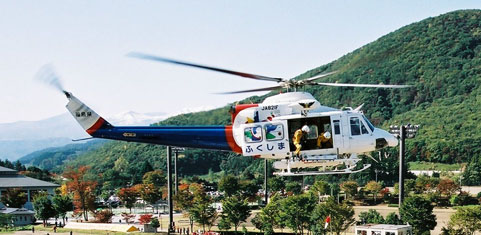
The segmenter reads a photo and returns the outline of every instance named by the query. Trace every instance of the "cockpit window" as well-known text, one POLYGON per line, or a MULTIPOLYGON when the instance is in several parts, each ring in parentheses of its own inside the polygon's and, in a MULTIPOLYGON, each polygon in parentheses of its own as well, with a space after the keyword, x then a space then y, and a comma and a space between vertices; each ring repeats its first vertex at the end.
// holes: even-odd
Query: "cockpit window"
POLYGON ((363 115, 362 116, 364 120, 368 125, 372 133, 374 131, 374 127, 370 121, 363 115))
POLYGON ((360 121, 358 117, 351 117, 350 119, 351 135, 354 136, 356 135, 360 135, 360 121))
POLYGON ((369 133, 365 125, 365 123, 364 125, 361 121, 361 130, 362 134, 369 134, 369 133))

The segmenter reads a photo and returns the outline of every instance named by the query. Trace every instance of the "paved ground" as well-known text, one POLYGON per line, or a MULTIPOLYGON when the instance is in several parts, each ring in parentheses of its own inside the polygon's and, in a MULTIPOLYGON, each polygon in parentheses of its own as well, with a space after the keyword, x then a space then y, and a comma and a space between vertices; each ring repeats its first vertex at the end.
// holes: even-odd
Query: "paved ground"
MULTIPOLYGON (((445 226, 446 226, 449 221, 451 214, 455 213, 455 210, 451 209, 452 208, 447 209, 443 209, 435 208, 433 211, 436 216, 437 221, 437 225, 434 230, 431 231, 431 234, 441 234, 441 228, 445 226)), ((385 217, 388 213, 394 212, 398 213, 398 208, 394 207, 388 207, 386 206, 383 205, 379 206, 356 206, 354 207, 355 211, 355 218, 358 219, 361 212, 367 211, 370 209, 374 209, 378 211, 381 215, 385 217)), ((354 230, 350 231, 354 233, 354 230)))

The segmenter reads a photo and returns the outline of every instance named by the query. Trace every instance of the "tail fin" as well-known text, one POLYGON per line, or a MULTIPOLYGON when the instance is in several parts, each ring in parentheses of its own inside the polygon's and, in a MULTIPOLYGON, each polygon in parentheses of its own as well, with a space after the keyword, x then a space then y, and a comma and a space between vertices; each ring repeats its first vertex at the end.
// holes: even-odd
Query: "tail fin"
POLYGON ((102 129, 112 128, 113 126, 108 122, 83 103, 69 92, 64 91, 65 94, 69 100, 69 101, 66 107, 72 115, 81 126, 89 135, 93 136, 96 131, 102 129))

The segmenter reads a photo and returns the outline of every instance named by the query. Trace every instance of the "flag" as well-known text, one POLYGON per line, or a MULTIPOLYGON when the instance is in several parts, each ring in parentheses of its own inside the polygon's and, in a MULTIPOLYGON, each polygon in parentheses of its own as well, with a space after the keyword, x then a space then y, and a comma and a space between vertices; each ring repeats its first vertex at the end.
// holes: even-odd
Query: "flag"
POLYGON ((331 217, 329 215, 327 218, 326 216, 325 223, 325 227, 323 228, 327 229, 328 226, 331 221, 331 217))

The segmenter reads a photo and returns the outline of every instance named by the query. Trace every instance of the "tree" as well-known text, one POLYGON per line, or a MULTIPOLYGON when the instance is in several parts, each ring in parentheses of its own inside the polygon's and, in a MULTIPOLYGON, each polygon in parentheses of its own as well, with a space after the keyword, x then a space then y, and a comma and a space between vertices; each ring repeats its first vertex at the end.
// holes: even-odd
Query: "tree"
POLYGON ((395 212, 393 212, 389 213, 386 217, 385 222, 387 224, 399 225, 403 223, 402 222, 399 217, 395 212))
MULTIPOLYGON (((153 184, 142 184, 139 189, 141 198, 145 201, 153 205, 162 198, 162 192, 161 188, 158 187, 153 184)), ((154 210, 154 207, 151 208, 154 210)))
POLYGON ((360 224, 364 224, 368 223, 375 224, 381 224, 385 223, 385 221, 381 214, 377 211, 373 209, 370 209, 366 212, 364 211, 359 214, 359 220, 360 224))
POLYGON ((76 210, 73 212, 83 214, 85 220, 88 221, 88 211, 95 211, 95 190, 98 182, 91 180, 87 180, 86 176, 87 172, 90 168, 85 166, 81 166, 77 169, 69 168, 64 173, 64 177, 68 179, 67 186, 68 190, 74 194, 73 200, 76 210))
POLYGON ((268 186, 270 190, 270 191, 275 192, 279 192, 279 190, 282 194, 285 187, 285 182, 283 178, 279 177, 270 177, 268 180, 268 186))
POLYGON ((225 193, 227 197, 233 196, 234 194, 238 192, 239 187, 239 183, 238 179, 234 176, 229 174, 230 175, 224 175, 220 180, 218 184, 218 186, 219 190, 225 193))
POLYGON ((292 181, 287 183, 286 184, 286 191, 290 194, 288 195, 295 194, 293 195, 298 195, 302 193, 302 186, 298 182, 292 181))
POLYGON ((203 229, 205 232, 205 225, 211 226, 214 222, 213 219, 217 217, 217 213, 215 209, 211 205, 212 201, 206 194, 202 187, 198 187, 193 189, 194 198, 192 207, 189 212, 192 216, 194 221, 198 223, 202 224, 203 229))
POLYGON ((304 229, 309 229, 310 215, 314 208, 317 203, 317 198, 312 194, 303 194, 299 195, 290 196, 286 198, 281 200, 280 205, 280 212, 285 223, 287 227, 291 228, 297 235, 299 231, 301 235, 304 233, 304 229))
POLYGON ((163 171, 159 170, 154 170, 156 171, 152 171, 145 173, 142 180, 143 184, 152 184, 157 187, 159 188, 165 185, 166 185, 166 180, 163 171))
POLYGON ((132 213, 131 210, 137 200, 137 197, 140 195, 135 187, 130 187, 128 188, 122 188, 118 191, 117 195, 122 203, 128 208, 130 212, 128 213, 132 213))
POLYGON ((371 181, 366 184, 365 189, 373 194, 373 198, 375 203, 376 203, 377 195, 381 190, 382 189, 382 185, 375 181, 371 181))
POLYGON ((454 182, 453 180, 446 178, 445 179, 441 179, 439 183, 436 188, 437 192, 438 192, 443 195, 445 195, 449 198, 457 191, 461 189, 459 185, 454 182))
POLYGON ((100 211, 95 211, 94 215, 96 224, 97 223, 110 223, 112 222, 112 218, 114 214, 108 209, 104 209, 100 211))
POLYGON ((56 212, 56 214, 62 218, 63 222, 64 225, 67 212, 73 209, 73 203, 71 198, 69 195, 65 195, 57 194, 52 198, 53 207, 56 212))
POLYGON ((241 222, 246 222, 246 220, 249 216, 251 212, 249 207, 247 199, 244 199, 238 196, 233 196, 225 198, 222 202, 222 209, 223 209, 221 218, 226 222, 232 224, 234 227, 235 232, 237 233, 237 229, 241 222))
POLYGON ((8 226, 13 226, 14 222, 13 224, 12 216, 9 214, 0 213, 0 226, 6 228, 10 227, 8 226))
POLYGON ((345 202, 339 204, 335 201, 333 197, 329 197, 326 203, 317 204, 315 208, 311 213, 310 222, 311 220, 311 230, 316 234, 324 234, 328 231, 333 231, 338 235, 342 232, 348 229, 351 225, 355 223, 354 214, 354 209, 350 205, 345 202), (324 223, 318 221, 325 221, 328 216, 330 217, 330 222, 328 226, 327 231, 324 228, 324 223))
POLYGON ((130 214, 123 212, 121 215, 128 225, 129 224, 130 224, 135 217, 135 215, 131 214, 130 214))
POLYGON ((431 230, 437 225, 436 217, 433 213, 433 207, 431 204, 431 202, 419 196, 413 196, 405 199, 401 206, 399 210, 401 219, 404 222, 406 222, 413 226, 413 230, 414 234, 422 234, 431 230))
POLYGON ((259 187, 255 180, 243 180, 239 182, 239 184, 241 191, 242 197, 246 198, 250 201, 248 202, 252 202, 256 201, 257 197, 257 193, 259 189, 259 187))
POLYGON ((357 182, 353 181, 346 181, 341 184, 341 188, 348 196, 348 197, 352 199, 357 193, 358 187, 358 186, 357 182))
POLYGON ((3 194, 2 192, 1 202, 8 206, 8 207, 17 208, 21 208, 27 201, 27 194, 20 188, 8 188, 3 194))
POLYGON ((472 207, 462 207, 458 208, 456 212, 450 218, 449 226, 461 230, 465 234, 469 235, 474 234, 475 231, 481 230, 481 206, 474 206, 472 207))
POLYGON ((326 195, 330 193, 330 186, 328 182, 321 180, 317 180, 319 181, 315 181, 315 182, 310 189, 310 191, 316 194, 319 198, 319 203, 322 195, 326 195))
POLYGON ((257 224, 256 228, 264 232, 265 235, 269 235, 274 233, 274 229, 282 226, 282 221, 280 214, 281 210, 280 199, 279 193, 275 193, 270 199, 268 204, 263 208, 262 208, 260 212, 256 214, 257 220, 252 222, 253 224, 257 224))
POLYGON ((55 211, 51 201, 47 193, 38 193, 34 198, 33 203, 36 217, 43 220, 43 224, 45 228, 46 225, 46 221, 50 218, 55 216, 55 211))
POLYGON ((201 186, 196 184, 189 185, 191 186, 185 185, 188 187, 180 187, 179 185, 179 190, 177 194, 173 196, 173 200, 175 201, 174 206, 178 209, 182 210, 189 218, 189 222, 191 227, 191 231, 193 231, 193 224, 194 220, 193 216, 190 212, 194 205, 194 193, 201 191, 203 190, 198 189, 202 187, 201 186))

